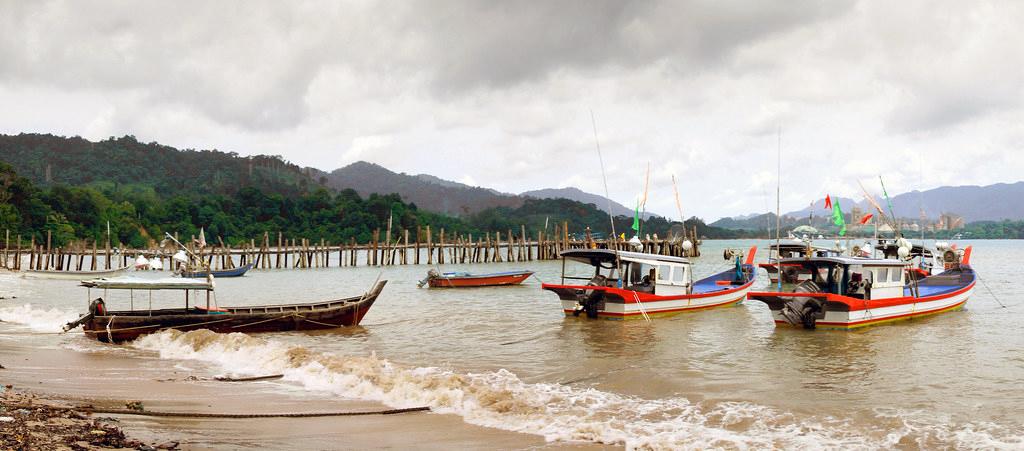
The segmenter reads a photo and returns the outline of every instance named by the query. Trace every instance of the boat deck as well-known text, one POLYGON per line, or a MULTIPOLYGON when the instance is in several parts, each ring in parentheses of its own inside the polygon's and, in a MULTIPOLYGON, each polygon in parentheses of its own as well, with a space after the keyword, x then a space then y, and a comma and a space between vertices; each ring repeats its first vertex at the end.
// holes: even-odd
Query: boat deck
MULTIPOLYGON (((735 281, 734 276, 734 271, 730 270, 696 281, 693 286, 692 293, 697 294, 710 293, 732 289, 745 284, 750 280, 735 281)), ((755 268, 751 265, 744 265, 744 272, 748 271, 753 272, 755 268)))

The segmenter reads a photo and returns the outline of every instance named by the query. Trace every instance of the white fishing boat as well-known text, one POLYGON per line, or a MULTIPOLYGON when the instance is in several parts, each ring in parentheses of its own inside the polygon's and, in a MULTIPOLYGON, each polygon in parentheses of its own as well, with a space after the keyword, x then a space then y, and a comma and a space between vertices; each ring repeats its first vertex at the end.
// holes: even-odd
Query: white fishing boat
POLYGON ((120 268, 107 270, 87 271, 71 271, 49 270, 26 270, 22 272, 22 276, 28 278, 43 279, 66 280, 81 280, 103 278, 114 277, 123 274, 131 268, 127 266, 120 268))

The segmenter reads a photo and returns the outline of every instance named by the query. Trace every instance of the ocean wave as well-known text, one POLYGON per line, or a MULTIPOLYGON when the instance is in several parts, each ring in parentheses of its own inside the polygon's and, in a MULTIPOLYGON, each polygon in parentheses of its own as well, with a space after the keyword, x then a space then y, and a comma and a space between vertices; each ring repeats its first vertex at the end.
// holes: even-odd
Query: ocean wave
POLYGON ((37 332, 60 332, 63 325, 78 318, 80 316, 77 312, 69 310, 63 310, 56 308, 37 308, 30 304, 24 304, 20 306, 6 307, 0 308, 0 321, 14 324, 25 327, 37 332))
MULTIPOLYGON (((683 397, 648 399, 558 384, 525 383, 509 370, 464 374, 438 367, 405 367, 374 356, 344 356, 319 352, 239 333, 221 334, 200 330, 188 332, 166 331, 142 337, 132 344, 136 348, 158 352, 161 358, 195 360, 213 363, 230 372, 249 374, 283 374, 285 379, 310 390, 324 391, 351 398, 378 401, 396 408, 427 405, 437 412, 458 414, 471 424, 540 435, 551 441, 583 441, 624 446, 630 449, 799 448, 881 449, 915 442, 925 424, 905 422, 880 430, 829 417, 803 417, 747 402, 716 402, 694 403, 683 397)), ((1005 430, 972 427, 929 435, 924 443, 935 444, 937 440, 948 446, 1020 446, 1019 436, 1007 435, 1005 430)))

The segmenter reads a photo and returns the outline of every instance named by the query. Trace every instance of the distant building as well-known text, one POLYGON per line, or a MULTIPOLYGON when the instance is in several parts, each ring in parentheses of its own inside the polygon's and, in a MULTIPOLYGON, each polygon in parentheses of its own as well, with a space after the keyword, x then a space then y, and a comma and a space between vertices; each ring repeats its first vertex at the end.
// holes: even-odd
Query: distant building
POLYGON ((943 213, 939 218, 936 228, 938 230, 954 230, 964 228, 964 219, 962 216, 952 213, 943 213))

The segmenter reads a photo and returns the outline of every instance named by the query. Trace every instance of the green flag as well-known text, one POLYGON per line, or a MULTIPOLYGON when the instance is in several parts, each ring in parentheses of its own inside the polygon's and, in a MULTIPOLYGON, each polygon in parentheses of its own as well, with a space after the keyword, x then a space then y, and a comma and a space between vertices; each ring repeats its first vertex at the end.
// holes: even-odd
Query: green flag
POLYGON ((879 176, 880 182, 883 192, 883 194, 886 199, 890 214, 891 218, 895 221, 896 219, 892 202, 888 195, 884 185, 884 181, 883 181, 881 176, 879 176))
POLYGON ((833 201, 833 213, 832 215, 834 224, 840 227, 839 234, 840 236, 844 236, 846 232, 846 225, 845 221, 838 198, 833 201))
POLYGON ((638 200, 636 205, 634 217, 634 221, 632 227, 632 228, 638 235, 640 227, 639 216, 639 200, 638 200))

